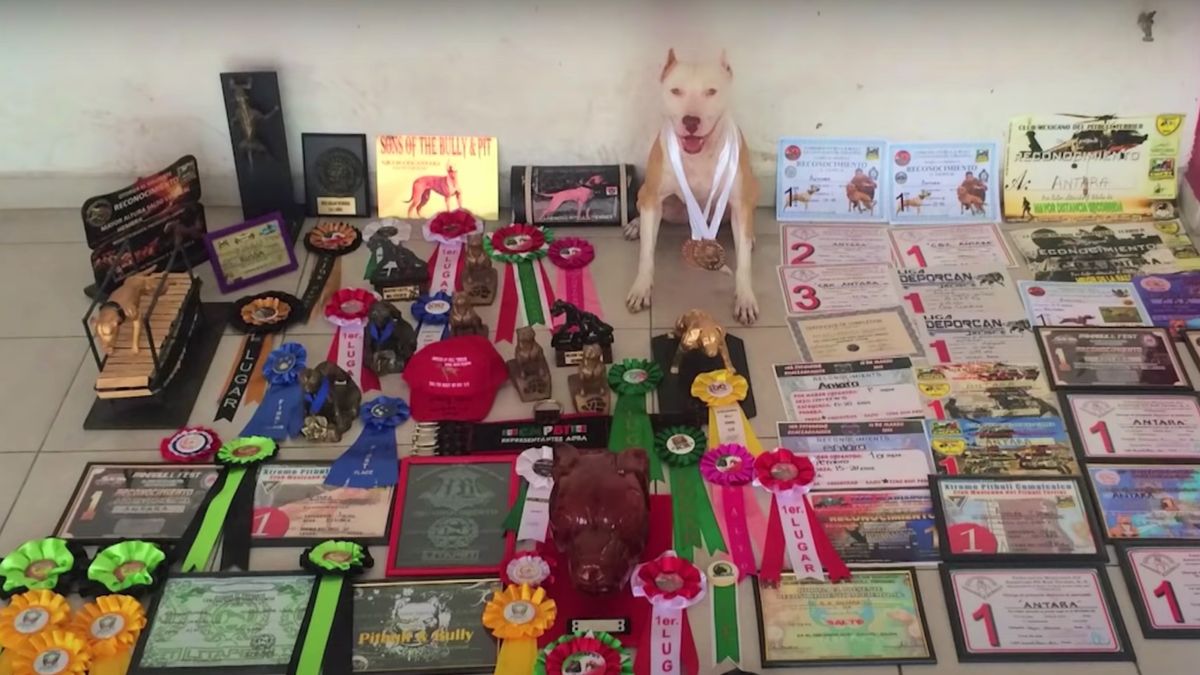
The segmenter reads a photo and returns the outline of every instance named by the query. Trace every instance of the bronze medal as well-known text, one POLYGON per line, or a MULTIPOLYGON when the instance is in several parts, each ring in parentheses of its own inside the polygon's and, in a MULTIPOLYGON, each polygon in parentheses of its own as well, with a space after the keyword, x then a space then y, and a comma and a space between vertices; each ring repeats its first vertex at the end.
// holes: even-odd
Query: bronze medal
POLYGON ((709 239, 690 239, 684 242, 682 249, 683 256, 686 261, 695 266, 710 271, 719 271, 725 266, 726 262, 725 250, 717 241, 709 239))

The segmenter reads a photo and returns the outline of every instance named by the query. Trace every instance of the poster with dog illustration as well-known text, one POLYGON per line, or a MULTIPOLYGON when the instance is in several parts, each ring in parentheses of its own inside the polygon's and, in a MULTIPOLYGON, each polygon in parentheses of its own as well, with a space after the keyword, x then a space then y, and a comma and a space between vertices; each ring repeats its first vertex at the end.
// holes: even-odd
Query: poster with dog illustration
POLYGON ((909 142, 889 144, 888 205, 888 221, 893 225, 987 222, 999 221, 997 154, 996 143, 969 141, 923 143, 909 142))
POLYGON ((442 211, 465 208, 484 220, 496 220, 499 216, 498 145, 496 137, 478 136, 385 135, 377 137, 376 148, 377 192, 380 217, 427 219, 442 211))
POLYGON ((886 141, 878 139, 856 139, 782 138, 779 144, 777 164, 777 219, 781 221, 800 221, 881 223, 887 220, 887 205, 884 200, 885 187, 879 185, 885 178, 888 150, 886 141))

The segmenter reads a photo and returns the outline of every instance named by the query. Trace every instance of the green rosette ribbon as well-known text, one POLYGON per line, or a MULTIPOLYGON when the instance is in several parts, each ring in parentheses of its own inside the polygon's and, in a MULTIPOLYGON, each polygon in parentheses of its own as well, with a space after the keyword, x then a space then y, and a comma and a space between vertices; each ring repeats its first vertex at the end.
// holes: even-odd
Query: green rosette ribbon
POLYGON ((274 457, 278 446, 273 439, 263 436, 246 436, 233 439, 222 445, 215 457, 216 461, 225 466, 222 477, 211 493, 208 503, 200 517, 199 525, 183 560, 181 571, 186 573, 203 569, 209 562, 224 529, 234 502, 240 491, 244 491, 243 483, 253 490, 253 480, 246 481, 246 476, 256 469, 257 465, 274 457))
POLYGON ((0 595, 7 597, 13 594, 34 590, 55 590, 64 579, 72 573, 81 562, 81 553, 72 550, 67 540, 51 537, 27 541, 0 560, 0 577, 4 578, 0 595))
POLYGON ((634 675, 634 666, 631 656, 618 639, 608 633, 599 631, 591 631, 580 633, 568 633, 546 645, 539 653, 532 672, 533 675, 566 675, 570 673, 599 673, 603 675, 634 675))
POLYGON ((514 325, 518 304, 515 294, 519 285, 520 307, 524 311, 526 323, 530 325, 547 324, 551 318, 547 315, 546 299, 539 289, 540 285, 548 285, 548 279, 538 262, 548 254, 548 244, 553 241, 554 235, 549 229, 526 224, 515 223, 499 228, 483 238, 484 251, 494 260, 508 264, 497 327, 497 341, 504 341, 510 338, 510 326, 514 325), (511 276, 515 268, 516 280, 511 276))
POLYGON ((306 627, 295 671, 296 675, 321 675, 324 663, 350 663, 349 644, 330 644, 338 620, 345 622, 349 617, 349 587, 344 583, 347 577, 356 576, 375 563, 365 546, 351 541, 327 540, 304 551, 300 557, 300 565, 305 569, 318 575, 319 579, 309 621, 306 627))
POLYGON ((163 550, 157 545, 146 541, 130 540, 111 545, 99 551, 87 569, 87 576, 89 580, 102 586, 110 593, 120 593, 131 594, 134 590, 153 586, 156 582, 155 573, 167 557, 163 550))
POLYGON ((651 480, 663 480, 663 470, 657 453, 649 451, 654 445, 654 432, 646 408, 646 395, 657 389, 663 378, 663 373, 658 364, 646 359, 626 359, 610 367, 608 374, 608 382, 611 389, 617 394, 608 449, 617 452, 630 448, 640 448, 648 451, 651 480))
POLYGON ((679 556, 693 561, 694 549, 703 548, 711 555, 716 552, 727 550, 698 467, 700 460, 707 448, 706 435, 700 428, 688 426, 674 426, 663 429, 655 436, 654 453, 668 468, 673 509, 674 549, 679 556))

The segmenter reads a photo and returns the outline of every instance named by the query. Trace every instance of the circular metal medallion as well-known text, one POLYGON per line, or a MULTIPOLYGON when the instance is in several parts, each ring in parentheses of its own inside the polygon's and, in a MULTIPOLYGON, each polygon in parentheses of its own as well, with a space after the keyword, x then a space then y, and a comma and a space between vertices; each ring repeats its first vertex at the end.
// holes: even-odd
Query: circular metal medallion
POLYGON ((354 153, 344 148, 331 148, 321 153, 316 160, 316 171, 317 179, 323 189, 332 195, 353 195, 364 181, 362 162, 354 153))

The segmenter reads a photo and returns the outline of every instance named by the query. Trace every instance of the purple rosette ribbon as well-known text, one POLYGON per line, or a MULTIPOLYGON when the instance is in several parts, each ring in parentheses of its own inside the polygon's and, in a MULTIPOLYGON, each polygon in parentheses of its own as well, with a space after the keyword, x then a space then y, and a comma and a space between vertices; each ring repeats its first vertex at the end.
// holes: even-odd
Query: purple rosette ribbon
POLYGON ((755 502, 745 500, 745 487, 750 485, 754 476, 754 458, 744 446, 737 444, 722 444, 706 452, 700 459, 699 469, 703 479, 714 487, 712 498, 714 509, 719 513, 729 552, 738 570, 738 580, 758 569, 751 541, 750 522, 757 515, 756 521, 764 520, 755 502))

